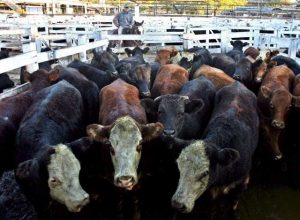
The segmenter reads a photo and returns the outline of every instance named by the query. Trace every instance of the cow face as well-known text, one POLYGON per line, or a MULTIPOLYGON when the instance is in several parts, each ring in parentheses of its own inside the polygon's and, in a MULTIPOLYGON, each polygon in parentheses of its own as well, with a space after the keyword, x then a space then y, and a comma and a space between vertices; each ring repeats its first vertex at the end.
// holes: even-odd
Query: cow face
POLYGON ((91 64, 104 71, 107 71, 115 75, 119 74, 118 73, 115 67, 118 62, 118 61, 109 49, 108 51, 104 51, 100 52, 93 51, 94 56, 92 60, 91 64))
POLYGON ((87 126, 87 134, 93 139, 99 142, 105 143, 110 147, 110 151, 113 164, 114 168, 114 183, 116 186, 130 190, 136 185, 138 181, 137 176, 137 170, 141 156, 142 145, 143 141, 148 141, 159 136, 163 129, 163 126, 159 123, 153 123, 144 125, 138 124, 135 120, 128 116, 126 116, 116 120, 114 124, 109 126, 105 126, 94 124, 87 126))
POLYGON ((285 120, 289 109, 290 109, 292 101, 292 95, 285 89, 278 89, 274 91, 265 86, 262 86, 260 90, 261 94, 268 100, 269 105, 269 109, 272 116, 272 120, 271 125, 276 128, 281 129, 285 128, 285 120))
POLYGON ((44 184, 43 179, 43 168, 46 163, 46 169, 48 172, 47 186, 48 186, 51 198, 65 205, 70 212, 77 212, 81 211, 82 207, 86 205, 89 201, 89 196, 82 188, 79 182, 80 163, 75 157, 71 150, 67 146, 62 144, 57 145, 52 147, 48 147, 45 153, 31 160, 26 161, 18 165, 18 167, 16 171, 16 175, 20 180, 29 182, 30 188, 42 188, 44 184), (35 183, 38 185, 33 185, 35 183))
POLYGON ((158 50, 156 56, 155 61, 161 64, 161 65, 170 64, 171 62, 171 58, 177 55, 178 52, 177 51, 175 48, 166 48, 158 50))
POLYGON ((81 167, 79 162, 76 158, 72 152, 66 145, 61 144, 54 147, 55 153, 50 156, 50 160, 48 166, 49 179, 48 180, 48 185, 50 189, 50 194, 52 198, 61 203, 66 205, 66 206, 70 212, 77 212, 81 211, 82 207, 86 205, 89 201, 89 196, 82 188, 79 182, 79 174, 81 167))
POLYGON ((184 129, 185 119, 193 114, 196 114, 203 109, 204 105, 203 101, 200 99, 194 99, 190 100, 187 96, 173 95, 165 95, 158 97, 151 104, 151 100, 146 99, 141 102, 146 111, 146 113, 152 115, 157 112, 157 120, 164 125, 164 129, 163 134, 174 137, 180 137, 184 129))
POLYGON ((137 46, 132 50, 128 48, 125 48, 125 51, 128 57, 133 56, 143 56, 143 54, 146 54, 150 49, 151 48, 147 47, 143 49, 137 46))
POLYGON ((259 59, 257 60, 253 63, 251 68, 252 70, 252 72, 254 76, 254 81, 257 83, 261 83, 263 78, 265 75, 267 71, 267 64, 261 59, 259 59))
POLYGON ((237 63, 233 77, 234 79, 239 81, 247 85, 248 85, 252 82, 252 78, 251 63, 247 58, 243 58, 237 63))
POLYGON ((238 40, 234 41, 230 41, 230 42, 234 49, 239 49, 241 52, 243 47, 248 45, 248 43, 246 42, 243 43, 242 41, 238 40))
POLYGON ((220 150, 218 150, 214 147, 211 148, 208 144, 203 141, 196 141, 191 144, 182 150, 177 160, 177 163, 180 174, 180 177, 176 192, 175 193, 172 198, 172 204, 175 208, 184 213, 188 213, 192 211, 196 200, 203 194, 213 181, 216 171, 216 166, 227 166, 235 162, 239 158, 239 154, 236 150, 227 148, 220 150))
POLYGON ((139 90, 141 97, 149 97, 151 96, 150 89, 150 83, 151 71, 151 67, 148 63, 146 64, 142 64, 137 66, 133 72, 131 76, 132 78, 135 82, 139 90))
POLYGON ((23 74, 24 80, 24 81, 34 83, 32 82, 37 82, 35 83, 40 84, 45 81, 52 83, 56 82, 59 78, 59 74, 60 70, 58 69, 54 69, 49 72, 45 70, 41 69, 37 70, 32 73, 31 74, 26 71, 25 70, 23 74))

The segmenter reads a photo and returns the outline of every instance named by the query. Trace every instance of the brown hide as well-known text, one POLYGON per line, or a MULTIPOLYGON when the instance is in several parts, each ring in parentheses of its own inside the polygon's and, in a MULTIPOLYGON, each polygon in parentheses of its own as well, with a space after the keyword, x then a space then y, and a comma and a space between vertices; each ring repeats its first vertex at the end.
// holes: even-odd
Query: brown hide
POLYGON ((216 89, 217 90, 218 90, 223 87, 231 84, 236 81, 231 77, 229 76, 221 70, 217 68, 212 67, 204 64, 199 68, 197 70, 194 74, 193 77, 193 79, 200 77, 202 75, 206 76, 214 85, 216 89))
POLYGON ((276 66, 270 69, 263 80, 258 96, 258 103, 260 111, 261 119, 261 126, 264 131, 265 136, 267 141, 271 148, 271 151, 275 159, 281 159, 282 156, 279 147, 278 141, 282 130, 285 126, 285 122, 288 111, 291 105, 292 97, 289 91, 290 91, 294 78, 294 74, 288 67, 284 65, 279 65, 281 66, 276 66))
POLYGON ((298 75, 294 78, 293 93, 293 102, 294 106, 298 109, 300 108, 300 75, 298 75))
POLYGON ((174 48, 165 48, 158 50, 156 56, 155 61, 161 64, 161 65, 170 64, 171 62, 171 58, 177 55, 177 50, 174 48))
POLYGON ((174 94, 178 93, 182 87, 188 80, 188 74, 187 70, 176 64, 168 64, 161 67, 155 79, 151 92, 153 98, 157 97, 161 95, 174 94))
POLYGON ((145 111, 143 107, 141 106, 139 96, 139 92, 137 88, 131 85, 120 79, 118 79, 109 85, 105 86, 101 91, 99 95, 100 103, 99 123, 103 125, 109 125, 113 123, 117 119, 123 116, 128 115, 135 119, 139 123, 143 124, 147 123, 145 111))
POLYGON ((256 60, 256 59, 259 55, 260 53, 258 49, 253 47, 251 47, 247 48, 244 52, 244 53, 246 57, 249 56, 255 60, 256 60))

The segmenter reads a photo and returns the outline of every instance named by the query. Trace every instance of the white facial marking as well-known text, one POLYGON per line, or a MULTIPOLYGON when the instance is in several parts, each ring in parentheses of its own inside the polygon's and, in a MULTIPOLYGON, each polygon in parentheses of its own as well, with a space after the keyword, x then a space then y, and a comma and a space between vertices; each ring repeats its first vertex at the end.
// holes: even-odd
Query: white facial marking
POLYGON ((185 148, 181 153, 177 160, 178 170, 179 168, 180 176, 179 183, 176 191, 172 199, 173 206, 174 206, 184 212, 191 212, 194 206, 195 201, 202 195, 207 188, 209 179, 209 169, 210 163, 207 155, 205 149, 205 142, 201 141, 195 141, 190 145, 185 148))
POLYGON ((70 212, 79 212, 83 206, 85 206, 89 201, 89 196, 82 188, 79 182, 79 174, 81 167, 79 162, 72 152, 67 146, 62 144, 59 144, 55 146, 54 145, 55 153, 50 155, 50 161, 48 165, 48 172, 49 174, 48 185, 50 189, 50 194, 53 199, 63 204, 67 207, 70 212))
POLYGON ((111 154, 112 160, 114 166, 115 172, 114 179, 117 186, 131 190, 137 182, 137 170, 141 155, 141 152, 136 150, 142 139, 143 138, 135 120, 128 116, 117 119, 111 131, 109 140, 111 144, 115 154, 111 154))

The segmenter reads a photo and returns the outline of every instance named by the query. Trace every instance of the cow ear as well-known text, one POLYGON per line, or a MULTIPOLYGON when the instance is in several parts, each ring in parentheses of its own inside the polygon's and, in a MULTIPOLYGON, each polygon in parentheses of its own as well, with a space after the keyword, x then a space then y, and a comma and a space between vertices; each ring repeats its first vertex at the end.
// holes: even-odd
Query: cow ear
POLYGON ((239 159, 240 159, 240 155, 238 151, 234 149, 230 148, 225 148, 223 149, 218 151, 218 163, 222 165, 227 166, 235 162, 239 159))
POLYGON ((23 77, 25 82, 31 82, 32 78, 31 76, 32 76, 29 72, 25 70, 23 73, 23 77))
POLYGON ((87 126, 86 131, 87 135, 93 140, 103 143, 107 142, 107 141, 109 137, 109 130, 110 126, 104 126, 97 124, 92 124, 87 126))
POLYGON ((140 21, 140 26, 143 25, 144 21, 144 19, 141 23, 140 21))
POLYGON ((150 49, 151 48, 147 47, 143 49, 143 54, 146 54, 150 49))
POLYGON ((230 43, 233 47, 234 44, 234 41, 230 41, 230 43))
POLYGON ((173 48, 173 49, 170 55, 171 57, 175 57, 178 53, 179 52, 175 49, 177 48, 173 48))
POLYGON ((107 47, 106 50, 107 52, 112 53, 112 49, 109 47, 107 47))
POLYGON ((48 75, 48 78, 50 82, 54 82, 58 80, 59 78, 59 71, 60 73, 59 69, 54 69, 50 71, 48 75))
POLYGON ((300 96, 292 96, 292 103, 294 107, 299 108, 300 106, 300 96))
POLYGON ((15 172, 16 177, 21 180, 27 179, 33 174, 37 172, 38 172, 38 163, 36 159, 31 159, 26 161, 25 161, 19 164, 16 169, 15 172))
POLYGON ((260 89, 262 94, 265 98, 269 98, 271 95, 271 91, 268 87, 264 86, 260 86, 262 87, 260 89))
POLYGON ((89 137, 84 137, 67 144, 66 144, 72 151, 77 158, 80 158, 84 152, 86 152, 92 146, 93 142, 93 140, 89 137))
POLYGON ((185 112, 187 113, 191 113, 198 112, 202 110, 205 104, 204 103, 202 99, 193 99, 191 100, 185 104, 185 112))
POLYGON ((163 124, 159 122, 155 122, 157 123, 149 123, 145 125, 141 125, 141 131, 143 139, 143 142, 146 142, 158 137, 162 132, 163 132, 164 128, 163 124))
POLYGON ((244 42, 243 45, 243 47, 249 45, 248 42, 244 42))

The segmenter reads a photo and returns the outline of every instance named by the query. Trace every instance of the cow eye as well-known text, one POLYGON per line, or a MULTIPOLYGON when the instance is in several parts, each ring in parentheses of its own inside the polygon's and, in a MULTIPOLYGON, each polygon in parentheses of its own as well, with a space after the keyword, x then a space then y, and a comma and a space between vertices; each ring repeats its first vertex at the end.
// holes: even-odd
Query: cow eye
POLYGON ((138 145, 136 149, 138 153, 140 153, 142 149, 142 145, 138 145))
POLYGON ((110 151, 111 155, 115 155, 115 151, 113 147, 111 145, 110 147, 110 151))
POLYGON ((205 177, 209 174, 209 173, 208 169, 207 171, 203 172, 199 177, 198 179, 200 180, 205 177))

